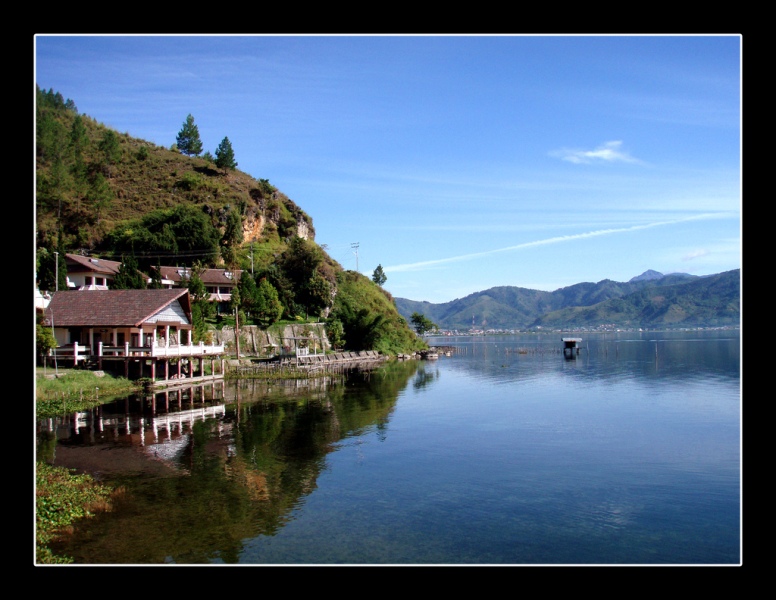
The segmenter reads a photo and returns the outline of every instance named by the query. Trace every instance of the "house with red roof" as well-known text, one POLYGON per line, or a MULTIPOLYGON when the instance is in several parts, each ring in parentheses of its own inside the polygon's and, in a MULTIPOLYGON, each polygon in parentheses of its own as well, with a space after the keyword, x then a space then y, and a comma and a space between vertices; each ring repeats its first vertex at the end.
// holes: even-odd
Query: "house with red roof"
MULTIPOLYGON (((69 253, 65 257, 67 268, 67 285, 69 290, 89 291, 110 289, 121 267, 122 262, 69 253)), ((242 270, 207 268, 197 272, 206 288, 210 301, 216 303, 218 314, 231 313, 229 306, 233 290, 239 282, 242 270)), ((162 266, 151 268, 159 271, 162 284, 165 288, 183 288, 191 275, 192 267, 162 266)), ((151 276, 146 280, 151 283, 151 276)))
MULTIPOLYGON (((238 284, 243 270, 207 268, 197 272, 199 276, 205 286, 209 295, 209 300, 217 304, 217 312, 221 314, 230 312, 229 305, 233 290, 238 284)), ((192 267, 181 267, 161 266, 152 268, 159 271, 162 285, 168 288, 183 287, 191 276, 192 267)))
POLYGON ((151 379, 155 380, 160 367, 168 376, 171 363, 177 367, 181 376, 181 366, 206 357, 220 360, 225 351, 224 344, 193 343, 191 304, 188 289, 184 288, 124 290, 94 290, 86 292, 60 291, 54 293, 44 312, 43 326, 51 326, 58 346, 51 351, 51 358, 76 366, 90 364, 100 369, 107 365, 122 367, 129 378, 132 365, 137 362, 139 377, 145 377, 143 365, 151 366, 151 379))
POLYGON ((73 290, 108 290, 117 275, 121 266, 121 262, 68 253, 64 256, 67 267, 67 288, 73 290))

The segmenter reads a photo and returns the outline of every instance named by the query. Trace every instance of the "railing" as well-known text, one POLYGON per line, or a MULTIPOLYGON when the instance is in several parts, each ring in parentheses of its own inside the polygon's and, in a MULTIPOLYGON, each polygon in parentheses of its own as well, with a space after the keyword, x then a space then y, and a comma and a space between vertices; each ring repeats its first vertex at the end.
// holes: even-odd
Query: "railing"
POLYGON ((79 361, 84 361, 91 357, 91 353, 88 347, 74 343, 73 345, 56 347, 49 350, 49 356, 57 360, 62 360, 65 362, 72 362, 73 364, 77 365, 79 361))
POLYGON ((101 341, 97 345, 97 351, 94 355, 88 346, 82 345, 76 342, 71 345, 50 349, 49 356, 57 359, 61 359, 75 364, 93 357, 114 358, 134 357, 139 358, 170 357, 184 357, 224 354, 225 350, 224 344, 211 344, 207 345, 203 342, 196 344, 161 346, 157 345, 149 346, 130 346, 128 342, 121 346, 112 346, 104 345, 101 341))

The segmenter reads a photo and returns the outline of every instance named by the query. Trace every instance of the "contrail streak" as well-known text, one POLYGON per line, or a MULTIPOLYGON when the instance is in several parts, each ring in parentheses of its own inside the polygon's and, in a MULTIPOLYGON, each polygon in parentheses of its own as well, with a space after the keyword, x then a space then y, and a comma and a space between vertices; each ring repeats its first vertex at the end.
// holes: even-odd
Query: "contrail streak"
POLYGON ((685 218, 651 223, 643 225, 636 225, 631 227, 606 229, 565 236, 560 236, 529 242, 507 247, 452 257, 406 264, 387 267, 384 268, 385 272, 402 272, 420 270, 427 267, 473 259, 488 256, 499 253, 510 252, 527 248, 565 242, 620 233, 629 232, 697 220, 704 220, 712 218, 720 218, 724 216, 718 213, 709 213, 685 218))

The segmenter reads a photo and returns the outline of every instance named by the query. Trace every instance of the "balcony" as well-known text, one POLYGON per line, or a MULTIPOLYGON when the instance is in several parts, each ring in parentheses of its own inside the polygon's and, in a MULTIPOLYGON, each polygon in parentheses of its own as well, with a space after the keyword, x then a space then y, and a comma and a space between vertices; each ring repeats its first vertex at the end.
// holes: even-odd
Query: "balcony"
POLYGON ((49 350, 49 357, 76 365, 85 361, 102 359, 149 358, 198 357, 225 354, 225 344, 207 344, 203 343, 183 345, 178 344, 143 346, 130 346, 128 342, 121 346, 113 346, 105 345, 101 342, 97 343, 96 351, 92 352, 89 346, 76 343, 55 348, 49 350))

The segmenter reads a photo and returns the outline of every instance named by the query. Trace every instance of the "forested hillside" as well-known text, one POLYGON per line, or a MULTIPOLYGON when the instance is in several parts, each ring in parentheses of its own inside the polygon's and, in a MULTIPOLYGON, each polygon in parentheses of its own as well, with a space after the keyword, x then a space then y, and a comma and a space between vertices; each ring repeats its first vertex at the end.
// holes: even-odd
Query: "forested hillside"
POLYGON ((209 320, 213 320, 197 270, 212 267, 244 271, 234 301, 243 323, 266 327, 279 320, 325 320, 332 344, 352 350, 374 349, 388 354, 408 351, 425 346, 397 311, 390 294, 365 276, 345 270, 316 243, 312 217, 266 179, 258 179, 237 169, 238 164, 227 135, 213 152, 203 149, 193 115, 181 115, 180 131, 167 148, 110 129, 92 117, 80 114, 74 101, 53 90, 36 90, 35 238, 36 242, 36 285, 43 291, 65 288, 65 253, 78 253, 122 262, 131 275, 120 280, 142 286, 157 266, 187 266, 193 268, 189 288, 194 302, 195 336, 205 338, 209 320))
POLYGON ((408 319, 414 313, 423 314, 442 329, 563 329, 611 327, 644 328, 737 326, 740 322, 740 269, 703 277, 680 274, 663 275, 654 271, 632 278, 628 283, 605 280, 595 283, 580 283, 550 292, 507 286, 492 288, 447 303, 435 304, 396 298, 396 304, 400 313, 408 319))

